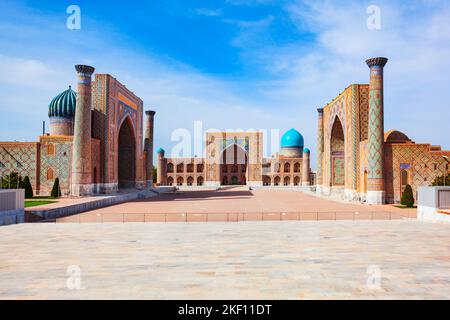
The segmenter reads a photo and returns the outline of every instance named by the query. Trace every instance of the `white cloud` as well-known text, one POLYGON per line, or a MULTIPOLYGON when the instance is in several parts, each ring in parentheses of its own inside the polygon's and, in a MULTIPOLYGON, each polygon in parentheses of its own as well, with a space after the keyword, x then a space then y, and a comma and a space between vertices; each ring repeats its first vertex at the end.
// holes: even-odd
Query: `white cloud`
MULTIPOLYGON (((0 76, 1 113, 11 115, 7 122, 1 118, 0 140, 17 138, 6 135, 19 127, 27 128, 27 134, 19 135, 19 139, 34 139, 40 132, 41 120, 47 119, 47 106, 50 99, 75 80, 74 64, 82 62, 94 65, 99 73, 111 73, 144 100, 146 108, 157 110, 155 145, 169 149, 173 144, 170 140, 171 131, 178 128, 192 129, 194 120, 203 120, 205 128, 227 129, 232 128, 280 129, 297 128, 304 134, 306 145, 311 148, 314 164, 316 136, 316 108, 325 105, 351 83, 368 83, 369 71, 363 60, 376 55, 384 55, 390 58, 385 75, 386 129, 395 128, 403 131, 416 141, 440 144, 450 150, 448 130, 449 108, 445 94, 450 91, 450 27, 450 9, 445 2, 437 1, 423 9, 419 6, 400 4, 379 0, 382 11, 382 31, 369 31, 366 26, 366 7, 359 2, 339 1, 291 1, 284 9, 300 32, 314 34, 313 40, 306 44, 293 41, 283 46, 275 46, 267 39, 269 30, 278 15, 252 21, 224 20, 237 26, 238 33, 231 43, 244 53, 241 58, 248 65, 265 71, 266 75, 259 79, 223 79, 207 75, 180 62, 141 54, 115 45, 118 35, 98 27, 98 34, 76 34, 46 51, 45 44, 62 35, 52 27, 36 32, 33 26, 21 25, 20 30, 22 47, 14 47, 12 39, 4 40, 7 35, 1 34, 0 40, 5 52, 0 58, 0 68, 5 71, 0 76), (27 42, 27 33, 35 40, 27 42)), ((254 5, 261 1, 232 1, 237 5, 254 5)))

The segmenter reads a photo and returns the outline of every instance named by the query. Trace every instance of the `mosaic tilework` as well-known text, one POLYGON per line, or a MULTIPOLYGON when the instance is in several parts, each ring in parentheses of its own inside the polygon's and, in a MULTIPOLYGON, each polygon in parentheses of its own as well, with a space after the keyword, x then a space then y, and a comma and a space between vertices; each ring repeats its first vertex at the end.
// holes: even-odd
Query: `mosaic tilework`
POLYGON ((322 186, 323 182, 323 163, 324 143, 324 130, 323 126, 324 124, 323 113, 323 109, 318 109, 318 120, 317 151, 317 184, 322 186))
POLYGON ((2 165, 0 165, 0 177, 8 174, 11 172, 18 172, 19 175, 23 177, 28 176, 35 192, 38 186, 37 167, 37 156, 39 152, 39 144, 31 142, 29 143, 0 143, 0 161, 2 165))
POLYGON ((336 186, 343 186, 345 183, 345 159, 342 157, 334 157, 332 158, 333 164, 333 185, 336 186))
POLYGON ((359 105, 360 137, 360 141, 363 141, 368 139, 368 133, 369 111, 369 86, 367 85, 359 85, 359 105))
POLYGON ((41 146, 40 173, 41 194, 45 195, 50 193, 54 183, 54 179, 59 178, 62 195, 67 194, 70 188, 70 166, 72 159, 72 141, 71 137, 66 137, 58 140, 48 137, 50 138, 41 138, 41 146), (47 170, 52 169, 54 173, 53 179, 47 180, 47 170), (53 145, 55 152, 53 155, 47 152, 49 145, 53 145))
POLYGON ((351 166, 349 172, 350 176, 350 180, 351 186, 353 190, 357 190, 357 174, 359 167, 359 153, 360 131, 360 118, 359 111, 360 107, 359 90, 359 85, 352 85, 351 106, 352 117, 351 118, 351 134, 352 140, 350 153, 351 155, 351 166))
POLYGON ((401 198, 401 182, 400 180, 401 166, 407 168, 409 179, 408 183, 412 186, 415 197, 419 186, 423 186, 430 185, 436 177, 444 175, 446 171, 446 163, 442 156, 444 153, 450 156, 450 152, 438 152, 430 151, 430 145, 424 144, 386 144, 386 158, 385 162, 386 176, 386 195, 389 200, 399 202, 401 198))
POLYGON ((368 138, 369 144, 368 148, 369 156, 369 169, 368 173, 369 181, 369 190, 376 191, 384 191, 384 159, 383 148, 384 138, 383 91, 382 87, 383 83, 383 72, 382 67, 376 66, 371 67, 371 81, 369 107, 369 134, 368 138))

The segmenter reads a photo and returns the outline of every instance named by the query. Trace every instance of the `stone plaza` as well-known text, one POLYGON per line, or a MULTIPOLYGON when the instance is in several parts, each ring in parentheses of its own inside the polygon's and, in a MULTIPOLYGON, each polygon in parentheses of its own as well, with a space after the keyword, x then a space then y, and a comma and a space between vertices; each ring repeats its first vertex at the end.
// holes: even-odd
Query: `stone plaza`
POLYGON ((448 225, 407 221, 304 221, 300 222, 267 222, 211 223, 206 226, 202 223, 144 223, 66 224, 26 224, 3 227, 0 233, 0 299, 450 299, 450 255, 448 225))

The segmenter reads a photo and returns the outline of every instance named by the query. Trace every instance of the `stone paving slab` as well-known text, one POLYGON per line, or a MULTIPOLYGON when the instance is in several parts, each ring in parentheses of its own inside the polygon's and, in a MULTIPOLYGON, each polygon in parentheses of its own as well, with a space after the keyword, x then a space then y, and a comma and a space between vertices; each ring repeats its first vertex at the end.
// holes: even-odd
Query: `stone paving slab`
POLYGON ((448 224, 437 224, 414 221, 400 221, 274 222, 259 222, 222 223, 120 224, 26 224, 2 227, 0 231, 0 299, 280 299, 450 299, 450 233, 448 224), (78 267, 82 277, 77 276, 78 267), (78 278, 81 282, 77 290, 78 278))

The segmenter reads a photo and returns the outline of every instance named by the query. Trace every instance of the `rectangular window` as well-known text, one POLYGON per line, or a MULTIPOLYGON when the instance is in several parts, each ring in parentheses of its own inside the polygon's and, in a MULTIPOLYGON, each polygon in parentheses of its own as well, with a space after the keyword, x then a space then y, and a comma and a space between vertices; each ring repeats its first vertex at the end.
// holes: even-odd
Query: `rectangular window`
POLYGON ((50 156, 54 156, 55 154, 55 145, 53 144, 48 144, 47 147, 47 155, 50 156))

